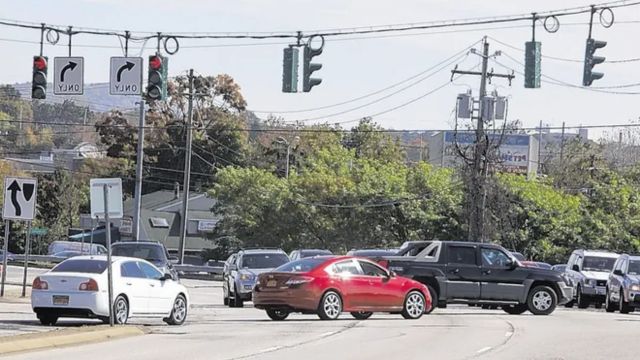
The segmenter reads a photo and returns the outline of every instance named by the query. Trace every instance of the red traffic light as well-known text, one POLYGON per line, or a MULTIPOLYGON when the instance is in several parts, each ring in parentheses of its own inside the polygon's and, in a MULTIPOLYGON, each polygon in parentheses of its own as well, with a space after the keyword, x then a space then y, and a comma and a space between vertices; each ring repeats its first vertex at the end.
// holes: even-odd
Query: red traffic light
POLYGON ((42 71, 46 69, 47 67, 47 61, 44 57, 40 56, 36 56, 35 58, 34 56, 34 66, 37 70, 42 71))
POLYGON ((160 70, 162 66, 162 59, 161 57, 156 55, 157 56, 151 56, 149 59, 149 65, 152 70, 160 70))

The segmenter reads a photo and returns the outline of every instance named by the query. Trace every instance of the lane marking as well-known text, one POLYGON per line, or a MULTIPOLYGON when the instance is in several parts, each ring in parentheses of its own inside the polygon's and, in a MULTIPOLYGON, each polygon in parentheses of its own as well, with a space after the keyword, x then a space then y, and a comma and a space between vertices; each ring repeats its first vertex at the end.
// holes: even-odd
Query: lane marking
POLYGON ((264 353, 276 351, 282 348, 285 348, 282 346, 274 346, 276 347, 272 347, 261 350, 257 353, 264 353))
POLYGON ((513 335, 513 332, 510 331, 505 333, 505 337, 509 337, 513 335))
POLYGON ((488 351, 492 349, 493 348, 489 346, 484 348, 483 348, 477 351, 477 354, 480 354, 488 351))
POLYGON ((337 333, 336 331, 331 331, 333 332, 328 332, 318 335, 322 338, 326 337, 331 336, 337 333))

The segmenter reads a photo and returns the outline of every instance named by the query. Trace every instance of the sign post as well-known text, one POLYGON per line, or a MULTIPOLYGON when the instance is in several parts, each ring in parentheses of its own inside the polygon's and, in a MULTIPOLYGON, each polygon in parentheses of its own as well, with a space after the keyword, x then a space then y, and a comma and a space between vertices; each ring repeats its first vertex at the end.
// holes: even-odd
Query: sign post
POLYGON ((110 216, 112 215, 116 218, 122 218, 122 180, 119 178, 109 178, 105 179, 90 179, 90 186, 91 216, 98 218, 101 216, 105 219, 106 243, 107 247, 107 264, 108 286, 109 314, 109 320, 110 326, 114 326, 113 290, 111 246, 111 231, 110 216))
MULTIPOLYGON (((25 220, 29 222, 29 232, 27 236, 27 247, 30 245, 29 242, 31 222, 34 218, 35 214, 37 189, 37 180, 32 178, 5 177, 3 213, 3 217, 5 221, 5 226, 3 250, 3 268, 0 287, 0 297, 4 297, 4 292, 6 279, 8 252, 8 246, 10 230, 10 220, 25 220)), ((25 249, 25 256, 23 287, 23 297, 25 293, 26 279, 26 274, 28 270, 28 248, 25 249)))
POLYGON ((30 241, 32 229, 32 222, 28 221, 27 235, 26 237, 25 246, 24 269, 23 273, 22 290, 21 297, 25 297, 26 295, 26 284, 28 272, 28 268, 30 249, 30 245, 31 247, 30 241))

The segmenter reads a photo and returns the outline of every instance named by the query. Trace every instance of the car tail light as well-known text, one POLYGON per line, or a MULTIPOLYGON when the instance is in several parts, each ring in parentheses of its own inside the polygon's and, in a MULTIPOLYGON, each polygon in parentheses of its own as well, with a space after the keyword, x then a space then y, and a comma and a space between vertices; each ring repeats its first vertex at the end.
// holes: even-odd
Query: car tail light
POLYGON ((286 285, 290 287, 295 287, 310 282, 314 280, 314 278, 305 276, 299 276, 297 277, 293 277, 286 281, 285 284, 286 285))
POLYGON ((46 281, 42 280, 38 277, 36 277, 33 282, 32 285, 32 289, 43 290, 48 290, 48 284, 46 281))
POLYGON ((97 291, 99 290, 97 282, 93 279, 89 279, 88 281, 84 282, 79 285, 79 290, 82 291, 97 291))
POLYGON ((387 260, 380 260, 379 259, 378 264, 386 269, 388 269, 389 261, 387 260))

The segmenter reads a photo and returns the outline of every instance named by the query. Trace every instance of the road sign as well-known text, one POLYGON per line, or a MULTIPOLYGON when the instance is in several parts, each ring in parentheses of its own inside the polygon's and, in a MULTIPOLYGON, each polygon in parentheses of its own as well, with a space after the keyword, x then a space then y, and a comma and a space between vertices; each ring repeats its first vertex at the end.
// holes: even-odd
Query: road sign
POLYGON ((54 60, 54 94, 59 95, 83 95, 84 64, 84 57, 56 57, 54 60))
POLYGON ((141 57, 111 57, 110 68, 110 95, 141 95, 143 70, 142 59, 141 57))
POLYGON ((122 180, 118 178, 100 178, 98 179, 90 179, 90 193, 91 215, 92 218, 105 218, 104 185, 108 185, 108 210, 110 218, 123 218, 123 212, 122 180))
POLYGON ((3 217, 4 220, 33 220, 35 215, 37 188, 37 180, 32 178, 27 178, 5 177, 5 184, 4 194, 3 217))
POLYGON ((31 234, 35 236, 42 236, 47 234, 48 233, 48 229, 47 228, 35 227, 31 229, 31 234))

